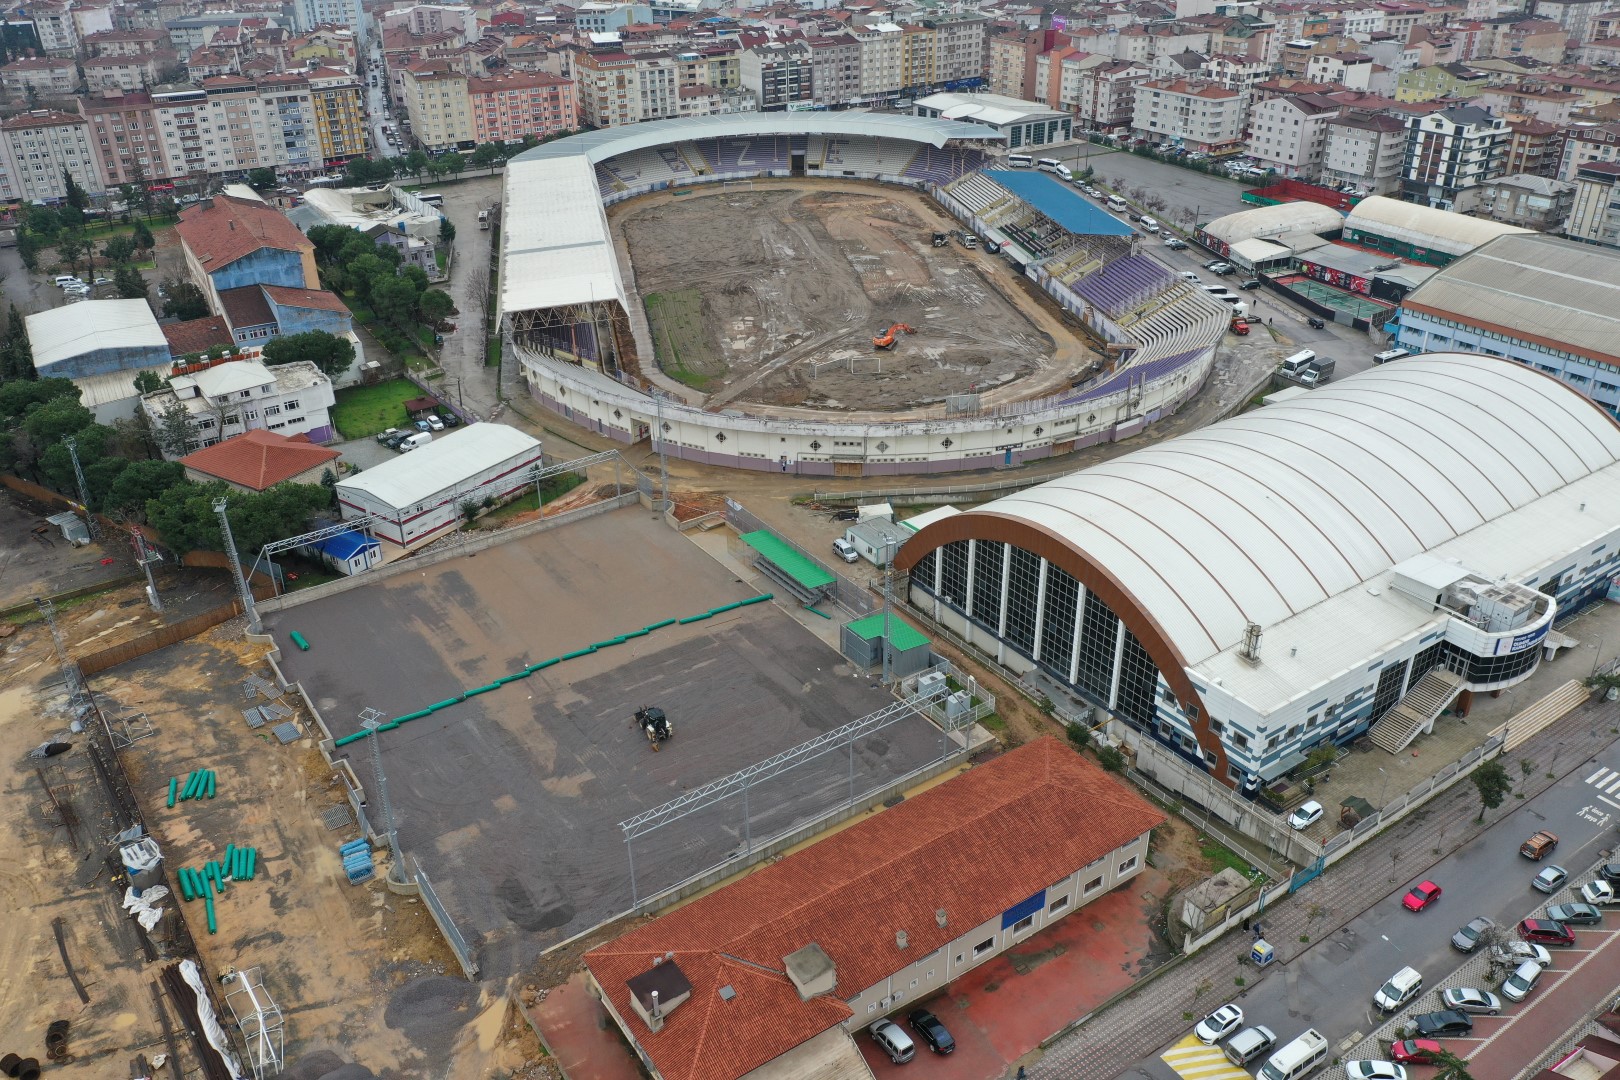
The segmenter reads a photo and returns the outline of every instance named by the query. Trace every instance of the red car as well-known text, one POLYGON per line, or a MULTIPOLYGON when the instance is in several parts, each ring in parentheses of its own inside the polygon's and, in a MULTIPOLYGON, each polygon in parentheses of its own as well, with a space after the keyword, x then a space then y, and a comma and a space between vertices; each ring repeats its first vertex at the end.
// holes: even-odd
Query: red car
POLYGON ((1522 940, 1536 944, 1569 947, 1574 945, 1576 940, 1573 931, 1563 923, 1552 920, 1528 918, 1518 924, 1518 935, 1522 940))
POLYGON ((1391 1057, 1394 1062, 1400 1064, 1433 1064, 1443 1052, 1443 1047, 1438 1041, 1429 1039, 1415 1039, 1395 1042, 1392 1047, 1391 1057))
POLYGON ((1242 319, 1233 319, 1230 324, 1230 328, 1233 333, 1239 336, 1246 336, 1251 332, 1248 323, 1242 319))
POLYGON ((1402 903, 1405 908, 1414 912, 1419 912, 1430 906, 1440 898, 1442 891, 1441 887, 1431 881, 1425 881, 1410 890, 1404 897, 1402 903))

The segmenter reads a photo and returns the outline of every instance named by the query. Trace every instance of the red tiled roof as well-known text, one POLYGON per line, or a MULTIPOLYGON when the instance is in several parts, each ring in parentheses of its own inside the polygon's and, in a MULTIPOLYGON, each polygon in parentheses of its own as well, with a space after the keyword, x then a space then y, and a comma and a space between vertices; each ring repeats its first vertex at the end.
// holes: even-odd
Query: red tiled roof
POLYGON ((182 465, 258 492, 339 458, 339 452, 263 430, 254 430, 200 450, 179 460, 182 465))
POLYGON ((276 321, 265 299, 260 285, 251 285, 220 291, 219 298, 224 317, 234 331, 249 327, 262 326, 276 321))
POLYGON ((313 244, 281 213, 261 202, 221 195, 214 198, 212 206, 195 205, 183 211, 176 229, 185 245, 200 262, 205 272, 211 273, 263 248, 293 252, 313 251, 313 244))
POLYGON ((161 325, 172 352, 176 357, 204 352, 217 345, 233 346, 234 341, 229 327, 222 316, 209 316, 184 322, 161 325))
POLYGON ((904 966, 1164 822, 1165 816, 1121 782, 1055 738, 1047 737, 1013 750, 592 950, 584 957, 591 972, 665 1080, 733 1080, 851 1016, 842 998, 856 995, 904 966), (652 1033, 631 1007, 627 982, 668 952, 693 985, 692 998, 667 1015, 662 1031, 652 1033), (784 957, 813 942, 836 964, 838 994, 803 1002, 783 970, 784 957), (718 990, 729 983, 737 996, 723 1002, 718 990), (904 953, 896 945, 897 929, 909 935, 904 953), (935 911, 947 911, 947 927, 939 927, 935 911))
POLYGON ((315 290, 268 285, 262 285, 263 291, 274 304, 299 308, 328 310, 345 313, 349 310, 339 297, 327 290, 315 290))

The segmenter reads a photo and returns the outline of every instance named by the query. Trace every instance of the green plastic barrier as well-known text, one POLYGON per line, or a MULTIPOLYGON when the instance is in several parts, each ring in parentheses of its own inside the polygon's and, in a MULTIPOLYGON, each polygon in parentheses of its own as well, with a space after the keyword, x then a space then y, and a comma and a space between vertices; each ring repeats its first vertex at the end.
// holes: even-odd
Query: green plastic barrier
POLYGON ((628 640, 632 638, 636 638, 648 635, 651 631, 644 628, 623 634, 621 640, 628 640))
POLYGON ((554 657, 528 666, 527 670, 530 674, 543 670, 560 662, 562 657, 554 657))
POLYGON ((644 629, 650 632, 675 624, 678 620, 671 618, 647 625, 644 629))
POLYGON ((705 620, 712 617, 712 612, 704 612, 704 613, 679 619, 678 624, 683 625, 705 620))
POLYGON ((805 609, 820 616, 825 619, 831 620, 832 616, 816 608, 816 607, 807 605, 805 609))
POLYGON ((499 688, 499 683, 493 683, 466 690, 463 696, 464 699, 480 695, 499 688))
POLYGON ((591 647, 592 650, 623 644, 625 640, 625 636, 621 635, 595 643, 591 647))
POLYGON ((558 658, 561 662, 585 656, 590 655, 596 651, 595 645, 572 652, 564 654, 558 658))
POLYGON ((171 776, 169 783, 167 801, 167 805, 170 809, 175 805, 178 794, 178 777, 171 776))
POLYGON ((293 631, 289 633, 289 637, 298 648, 303 651, 307 651, 310 647, 306 639, 299 632, 293 631))

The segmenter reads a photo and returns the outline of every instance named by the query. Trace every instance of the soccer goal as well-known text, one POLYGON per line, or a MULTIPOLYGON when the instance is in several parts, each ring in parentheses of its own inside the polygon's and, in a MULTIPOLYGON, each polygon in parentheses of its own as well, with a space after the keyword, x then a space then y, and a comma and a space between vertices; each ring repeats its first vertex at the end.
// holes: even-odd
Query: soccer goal
POLYGON ((722 181, 722 191, 753 191, 754 181, 746 179, 744 180, 722 181))

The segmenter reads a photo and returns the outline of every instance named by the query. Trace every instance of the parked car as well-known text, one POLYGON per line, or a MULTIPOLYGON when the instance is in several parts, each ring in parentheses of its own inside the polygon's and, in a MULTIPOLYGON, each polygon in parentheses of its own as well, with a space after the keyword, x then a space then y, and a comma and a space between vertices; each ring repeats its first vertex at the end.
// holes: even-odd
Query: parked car
POLYGON ((868 1030, 874 1042, 897 1064, 908 1062, 915 1056, 915 1045, 910 1037, 893 1020, 881 1019, 871 1024, 868 1030))
POLYGON ((1206 264, 1205 268, 1218 276, 1227 276, 1235 273, 1235 268, 1229 263, 1217 261, 1212 264, 1206 264))
POLYGON ((1406 1071, 1402 1066, 1389 1061, 1370 1059, 1348 1060, 1344 1066, 1347 1076, 1352 1080, 1406 1080, 1406 1071))
POLYGON ((413 422, 414 428, 419 432, 427 432, 431 430, 431 426, 426 419, 419 419, 413 422))
POLYGON ((1620 862, 1612 862, 1604 865, 1598 871, 1600 877, 1605 881, 1611 884, 1620 885, 1620 862))
POLYGON ((1186 281, 1198 284, 1201 280, 1196 272, 1190 271, 1180 271, 1177 276, 1186 281))
POLYGON ((1431 906, 1440 898, 1443 889, 1435 883, 1427 880, 1412 888, 1403 898, 1402 904, 1408 911, 1419 912, 1431 906))
POLYGON ((859 553, 852 543, 842 537, 832 540, 832 548, 838 557, 847 563, 853 563, 859 560, 859 553))
POLYGON ((955 1050, 954 1039, 945 1027, 934 1014, 925 1009, 916 1009, 908 1015, 908 1023, 935 1054, 949 1054, 955 1050))
POLYGON ((440 417, 446 428, 454 428, 459 426, 462 422, 459 416, 452 412, 446 412, 440 417))
POLYGON ((1542 966, 1532 961, 1524 961, 1503 982, 1501 987, 1503 995, 1514 1002, 1524 1001, 1529 995, 1543 970, 1542 966))
POLYGON ((1444 1052, 1444 1048, 1439 1042, 1429 1039, 1411 1039, 1394 1042, 1391 1049, 1391 1057, 1395 1062, 1403 1064, 1433 1064, 1444 1052))
POLYGON ((1470 953, 1477 947, 1481 935, 1496 925, 1494 921, 1484 916, 1475 918, 1455 932, 1451 939, 1452 946, 1465 953, 1470 953))
POLYGON ((1580 891, 1581 897, 1585 903, 1599 907, 1606 907, 1620 905, 1620 894, 1610 882, 1599 879, 1582 885, 1580 891))
POLYGON ((58 275, 53 279, 56 286, 61 287, 71 284, 83 284, 75 275, 58 275))
POLYGON ((1243 1010, 1235 1004, 1227 1004, 1216 1010, 1198 1022, 1194 1029, 1195 1036, 1206 1045, 1212 1045, 1220 1042, 1237 1031, 1243 1024, 1243 1010))
POLYGON ((1525 857, 1538 862, 1554 850, 1558 843, 1558 838, 1553 832, 1542 830, 1535 833, 1521 845, 1520 854, 1525 857))
POLYGON ((1423 978, 1417 970, 1408 966, 1399 970, 1374 994, 1373 1003, 1382 1012, 1394 1012, 1413 1000, 1423 988, 1423 978))
POLYGON ((400 429, 392 427, 390 427, 382 431, 377 433, 375 438, 378 443, 386 444, 390 438, 397 434, 401 434, 400 429))
POLYGON ((1240 1068, 1245 1067, 1276 1045, 1276 1036, 1268 1027, 1257 1025, 1240 1031, 1226 1042, 1223 1052, 1229 1061, 1240 1068))
POLYGON ((1257 277, 1252 277, 1243 280, 1238 285, 1238 289, 1249 290, 1259 289, 1262 284, 1261 280, 1257 277))
POLYGON ((1308 325, 1313 328, 1320 330, 1325 328, 1325 322, 1320 318, 1312 316, 1308 316, 1306 320, 1308 325))
POLYGON ((441 419, 436 415, 430 414, 423 419, 427 423, 429 431, 444 431, 445 425, 441 419))
POLYGON ((1447 1035, 1467 1035, 1472 1031, 1473 1021, 1468 1015, 1452 1010, 1441 1010, 1416 1016, 1411 1020, 1411 1026, 1419 1038, 1431 1038, 1447 1035))
POLYGON ((1561 923, 1546 919, 1528 918, 1520 921, 1517 930, 1520 938, 1529 943, 1551 946, 1569 947, 1575 944, 1575 933, 1567 926, 1561 923))
POLYGON ((1164 245, 1171 250, 1182 250, 1188 247, 1186 242, 1176 237, 1168 236, 1164 240, 1164 245))
POLYGON ((1602 911, 1592 905, 1580 902, 1550 905, 1547 909, 1547 918, 1568 925, 1590 926, 1601 925, 1603 921, 1602 911))
MULTIPOLYGON (((1316 800, 1310 800, 1296 808, 1288 817, 1288 825, 1295 830, 1304 830, 1321 819, 1325 812, 1323 804, 1316 800)), ((1234 331, 1239 320, 1233 320, 1234 331)), ((1246 323, 1242 333, 1248 333, 1246 323)))
POLYGON ((1471 987, 1446 988, 1441 993, 1442 1004, 1448 1009, 1471 1014, 1497 1015, 1501 1010, 1501 1002, 1497 995, 1471 987))
POLYGON ((1551 965, 1551 955, 1543 946, 1520 940, 1507 942, 1493 947, 1491 951, 1491 957, 1494 962, 1515 967, 1527 961, 1535 962, 1539 967, 1546 968, 1551 965))
POLYGON ((1551 894, 1557 892, 1564 885, 1568 878, 1568 872, 1563 867, 1556 865, 1550 865, 1543 868, 1532 881, 1533 887, 1544 893, 1551 894))

